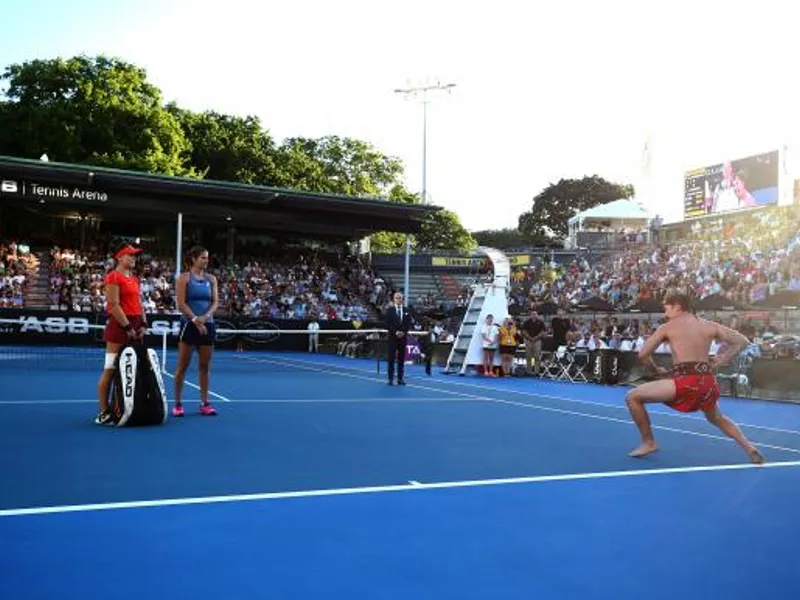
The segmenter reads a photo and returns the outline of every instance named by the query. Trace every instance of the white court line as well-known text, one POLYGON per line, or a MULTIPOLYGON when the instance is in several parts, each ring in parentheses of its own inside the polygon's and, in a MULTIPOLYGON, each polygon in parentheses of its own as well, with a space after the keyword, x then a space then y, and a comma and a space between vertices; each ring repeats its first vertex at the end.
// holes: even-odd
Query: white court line
POLYGON ((738 464, 601 472, 550 475, 508 478, 440 482, 430 483, 410 482, 406 484, 362 487, 232 495, 102 503, 21 508, 0 510, 0 517, 51 514, 188 505, 240 502, 248 501, 337 496, 362 494, 461 488, 568 481, 607 479, 617 479, 629 477, 648 476, 757 469, 800 467, 800 461, 786 461, 759 465, 747 464, 738 464))
POLYGON ((35 405, 66 404, 89 403, 97 404, 98 400, 96 398, 91 400, 30 400, 8 401, 0 401, 0 405, 35 405))
MULTIPOLYGON (((318 399, 304 398, 270 399, 237 399, 234 403, 281 404, 355 404, 361 403, 366 404, 379 404, 395 402, 428 403, 440 403, 444 402, 459 403, 480 402, 482 399, 472 397, 454 398, 414 397, 398 397, 392 398, 378 397, 366 398, 316 398, 318 399)), ((199 402, 198 399, 193 402, 199 402)))
MULTIPOLYGON (((618 418, 552 407, 547 407, 529 403, 504 400, 462 392, 458 392, 409 383, 406 386, 436 392, 473 398, 489 402, 520 407, 535 410, 551 412, 624 424, 630 426, 632 421, 618 418)), ((655 429, 735 443, 734 439, 717 435, 669 427, 661 425, 650 425, 655 429)), ((377 382, 381 380, 365 376, 342 373, 335 371, 327 371, 315 367, 293 364, 297 368, 315 371, 324 371, 335 375, 377 382)), ((800 454, 799 449, 763 443, 757 443, 760 447, 800 454)), ((263 359, 247 358, 247 360, 259 362, 275 362, 279 364, 288 359, 263 359)), ((289 361, 282 364, 293 365, 289 361)), ((505 390, 494 390, 501 392, 505 390)))
MULTIPOLYGON (((548 407, 543 407, 522 402, 517 402, 499 399, 495 399, 494 402, 531 409, 549 411, 584 417, 630 425, 631 421, 623 419, 573 411, 548 407)), ((736 441, 727 437, 711 434, 686 430, 659 425, 651 425, 652 428, 667 431, 731 442, 736 441)), ((793 448, 763 443, 755 443, 759 447, 767 448, 800 454, 800 449, 793 448)))
MULTIPOLYGON (((405 397, 386 398, 382 396, 372 398, 332 398, 318 399, 296 398, 246 399, 236 399, 236 404, 250 403, 259 404, 304 404, 369 403, 378 404, 396 402, 417 402, 421 403, 456 402, 483 402, 478 398, 467 397, 461 398, 405 397)), ((34 400, 0 401, 0 405, 37 405, 91 403, 96 403, 97 399, 89 399, 79 400, 72 399, 68 400, 34 400)), ((200 400, 183 400, 183 404, 198 404, 200 400)))
MULTIPOLYGON (((446 382, 440 380, 443 385, 447 385, 494 391, 499 391, 531 397, 557 400, 579 404, 597 406, 627 411, 627 407, 608 403, 540 393, 504 388, 497 388, 483 384, 467 383, 450 380, 446 382)), ((703 422, 706 418, 689 415, 659 409, 656 405, 652 405, 647 408, 652 408, 651 413, 668 417, 703 422)), ((800 431, 746 423, 737 421, 739 426, 800 436, 800 431)), ((373 373, 371 369, 362 369, 355 367, 342 367, 340 368, 366 373, 373 373)), ((296 361, 312 365, 321 364, 301 359, 278 359, 296 361)), ((331 367, 331 369, 340 367, 331 367)))
MULTIPOLYGON (((213 396, 225 402, 231 403, 230 399, 215 392, 209 390, 209 395, 213 396)), ((185 379, 184 380, 184 384, 199 390, 202 389, 197 385, 192 383, 185 379)), ((163 372, 168 376, 174 379, 174 375, 173 375, 168 372, 163 372)))

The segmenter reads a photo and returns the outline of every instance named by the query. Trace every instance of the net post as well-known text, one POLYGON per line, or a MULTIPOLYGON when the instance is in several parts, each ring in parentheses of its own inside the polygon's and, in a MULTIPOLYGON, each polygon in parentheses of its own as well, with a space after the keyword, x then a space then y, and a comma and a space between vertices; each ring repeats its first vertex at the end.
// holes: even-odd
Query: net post
POLYGON ((161 359, 162 367, 162 372, 167 374, 167 339, 168 331, 164 331, 162 334, 162 361, 161 359))
MULTIPOLYGON (((380 361, 381 359, 380 352, 382 340, 380 337, 378 340, 376 355, 376 374, 380 376, 380 361)), ((379 335, 383 335, 382 331, 379 335)))

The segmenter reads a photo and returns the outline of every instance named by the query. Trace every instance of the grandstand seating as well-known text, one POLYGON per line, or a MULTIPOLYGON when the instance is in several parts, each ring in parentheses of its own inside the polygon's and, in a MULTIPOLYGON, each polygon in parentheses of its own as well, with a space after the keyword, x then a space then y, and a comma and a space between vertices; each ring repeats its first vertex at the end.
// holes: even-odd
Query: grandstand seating
POLYGON ((660 302, 665 290, 674 289, 684 291, 699 300, 715 295, 734 305, 747 306, 783 290, 800 291, 800 218, 792 210, 776 209, 747 215, 733 221, 714 220, 704 224, 698 223, 690 238, 657 246, 633 244, 621 251, 602 257, 592 264, 583 257, 553 268, 547 267, 536 273, 529 271, 527 276, 517 281, 511 293, 524 305, 539 302, 551 302, 568 309, 592 298, 598 298, 607 302, 616 310, 626 310, 641 302, 660 302))
POLYGON ((25 306, 29 308, 40 309, 50 309, 50 304, 49 300, 51 259, 48 251, 36 249, 34 253, 39 263, 38 267, 31 276, 30 282, 25 291, 25 306))
MULTIPOLYGON (((717 294, 745 306, 783 290, 800 291, 800 215, 780 208, 740 217, 735 222, 714 219, 690 232, 689 238, 656 245, 635 244, 611 255, 571 256, 563 264, 533 264, 514 270, 513 285, 509 295, 516 314, 545 301, 572 310, 590 298, 604 299, 618 312, 648 300, 657 307, 664 289, 687 290, 699 300, 717 294)), ((312 309, 324 319, 377 319, 391 291, 404 288, 403 268, 385 266, 378 274, 355 259, 316 251, 310 259, 283 247, 280 257, 238 257, 239 264, 212 268, 220 279, 221 313, 268 318, 305 318, 312 309)), ((102 278, 109 257, 91 244, 82 252, 53 249, 14 250, 0 242, 0 306, 22 306, 18 291, 24 290, 24 307, 84 311, 103 311, 102 278)), ((467 302, 478 273, 465 270, 411 268, 409 304, 416 307, 448 309, 467 302)), ((149 312, 174 312, 174 261, 147 256, 142 263, 142 292, 149 312)))
POLYGON ((440 288, 441 288, 443 296, 446 300, 452 301, 456 301, 461 294, 462 294, 464 285, 454 274, 448 273, 442 273, 438 275, 440 288))
MULTIPOLYGON (((422 272, 411 270, 409 274, 409 293, 408 304, 415 307, 426 304, 426 298, 428 305, 437 304, 443 299, 442 291, 437 277, 429 272, 422 272)), ((383 269, 379 274, 388 282, 390 289, 402 291, 404 287, 405 276, 402 270, 383 269)))
MULTIPOLYGON (((369 269, 350 259, 338 259, 327 256, 303 257, 285 250, 281 256, 270 261, 253 257, 241 259, 241 265, 232 264, 210 269, 218 278, 220 286, 220 314, 273 318, 306 318, 314 314, 319 320, 342 319, 374 319, 385 300, 386 286, 377 280, 369 269)), ((39 250, 41 267, 33 285, 27 289, 28 307, 85 312, 101 312, 105 310, 105 299, 103 293, 103 275, 114 264, 107 254, 91 248, 81 251, 54 247, 48 250, 39 250)), ((149 313, 175 313, 174 278, 175 264, 173 259, 143 254, 137 266, 145 309, 149 313)))
POLYGON ((485 277, 477 274, 468 274, 459 273, 451 275, 459 287, 459 292, 456 297, 457 301, 460 298, 467 300, 471 293, 472 287, 478 280, 481 277, 485 277))
POLYGON ((39 265, 39 260, 26 244, 13 241, 4 243, 0 242, 0 308, 19 308, 25 305, 25 294, 30 285, 31 279, 36 276, 39 265))

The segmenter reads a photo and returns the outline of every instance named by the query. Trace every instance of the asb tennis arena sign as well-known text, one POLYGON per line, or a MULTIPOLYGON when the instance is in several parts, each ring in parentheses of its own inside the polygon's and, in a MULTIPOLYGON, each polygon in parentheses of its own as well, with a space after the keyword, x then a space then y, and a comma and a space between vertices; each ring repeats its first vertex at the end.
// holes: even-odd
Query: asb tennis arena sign
POLYGON ((42 200, 61 200, 106 203, 109 199, 108 193, 102 190, 88 189, 76 186, 55 186, 20 180, 8 179, 0 177, 0 195, 35 198, 42 200))

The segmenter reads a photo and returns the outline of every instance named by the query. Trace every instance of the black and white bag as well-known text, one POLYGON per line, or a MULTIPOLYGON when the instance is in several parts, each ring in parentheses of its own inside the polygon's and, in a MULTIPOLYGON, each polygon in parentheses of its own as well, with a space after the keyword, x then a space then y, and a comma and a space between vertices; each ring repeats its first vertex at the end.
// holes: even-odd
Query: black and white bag
POLYGON ((153 349, 147 348, 142 344, 132 344, 123 347, 116 359, 116 372, 110 391, 109 405, 116 427, 127 427, 159 425, 166 423, 168 413, 167 399, 157 355, 153 349))

